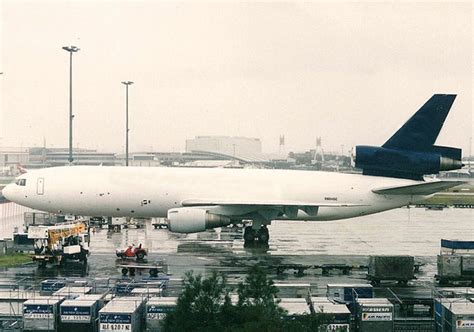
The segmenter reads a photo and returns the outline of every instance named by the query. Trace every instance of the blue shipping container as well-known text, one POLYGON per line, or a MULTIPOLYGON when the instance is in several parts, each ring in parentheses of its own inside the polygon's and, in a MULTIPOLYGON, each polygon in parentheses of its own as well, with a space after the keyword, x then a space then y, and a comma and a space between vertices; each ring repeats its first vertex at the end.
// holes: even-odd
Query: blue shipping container
POLYGON ((441 239, 441 247, 451 249, 474 249, 474 241, 467 241, 453 240, 441 239))
POLYGON ((64 280, 56 280, 52 279, 54 280, 45 280, 41 282, 41 292, 54 292, 66 286, 66 284, 64 280))

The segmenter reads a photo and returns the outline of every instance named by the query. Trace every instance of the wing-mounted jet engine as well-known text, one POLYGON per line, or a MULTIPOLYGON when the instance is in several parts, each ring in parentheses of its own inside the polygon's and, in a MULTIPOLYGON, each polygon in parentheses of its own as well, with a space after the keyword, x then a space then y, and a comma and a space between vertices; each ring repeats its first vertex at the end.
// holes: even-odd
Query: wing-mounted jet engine
POLYGON ((170 231, 180 233, 190 233, 199 232, 218 227, 229 225, 231 221, 229 217, 211 213, 207 209, 197 208, 188 208, 185 207, 181 208, 170 209, 168 212, 168 224, 170 231))
POLYGON ((369 175, 422 180, 424 175, 437 173, 441 171, 448 171, 462 168, 461 155, 462 149, 434 145, 440 131, 457 95, 435 94, 381 147, 367 146, 357 146, 353 149, 352 156, 354 166, 363 170, 363 175, 369 175))

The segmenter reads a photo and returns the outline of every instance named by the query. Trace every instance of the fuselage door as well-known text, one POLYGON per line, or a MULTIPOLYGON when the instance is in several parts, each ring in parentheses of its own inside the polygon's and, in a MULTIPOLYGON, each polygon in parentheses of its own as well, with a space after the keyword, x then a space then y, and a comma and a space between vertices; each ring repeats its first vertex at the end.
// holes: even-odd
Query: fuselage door
POLYGON ((37 181, 37 194, 39 195, 43 195, 44 193, 44 178, 38 178, 37 181))

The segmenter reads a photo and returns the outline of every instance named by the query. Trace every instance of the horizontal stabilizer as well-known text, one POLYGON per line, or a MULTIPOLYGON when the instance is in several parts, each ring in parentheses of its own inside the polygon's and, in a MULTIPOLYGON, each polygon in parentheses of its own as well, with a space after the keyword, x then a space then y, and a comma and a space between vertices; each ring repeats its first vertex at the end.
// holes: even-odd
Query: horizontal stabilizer
POLYGON ((333 203, 325 202, 321 203, 296 201, 271 201, 261 200, 257 201, 233 200, 203 200, 194 199, 190 200, 186 200, 182 201, 182 206, 186 207, 201 206, 247 206, 284 207, 345 207, 366 206, 364 205, 357 204, 337 203, 333 203))
POLYGON ((404 186, 380 188, 371 190, 375 193, 386 195, 428 195, 463 184, 466 182, 460 181, 436 181, 432 182, 426 182, 418 184, 404 186))

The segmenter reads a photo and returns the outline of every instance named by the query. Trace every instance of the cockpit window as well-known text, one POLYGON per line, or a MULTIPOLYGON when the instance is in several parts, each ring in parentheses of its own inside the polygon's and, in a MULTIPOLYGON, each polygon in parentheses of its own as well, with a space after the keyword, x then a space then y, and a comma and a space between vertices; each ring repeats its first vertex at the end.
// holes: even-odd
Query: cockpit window
POLYGON ((22 178, 24 179, 18 179, 14 182, 18 185, 21 186, 26 186, 26 179, 22 178))

